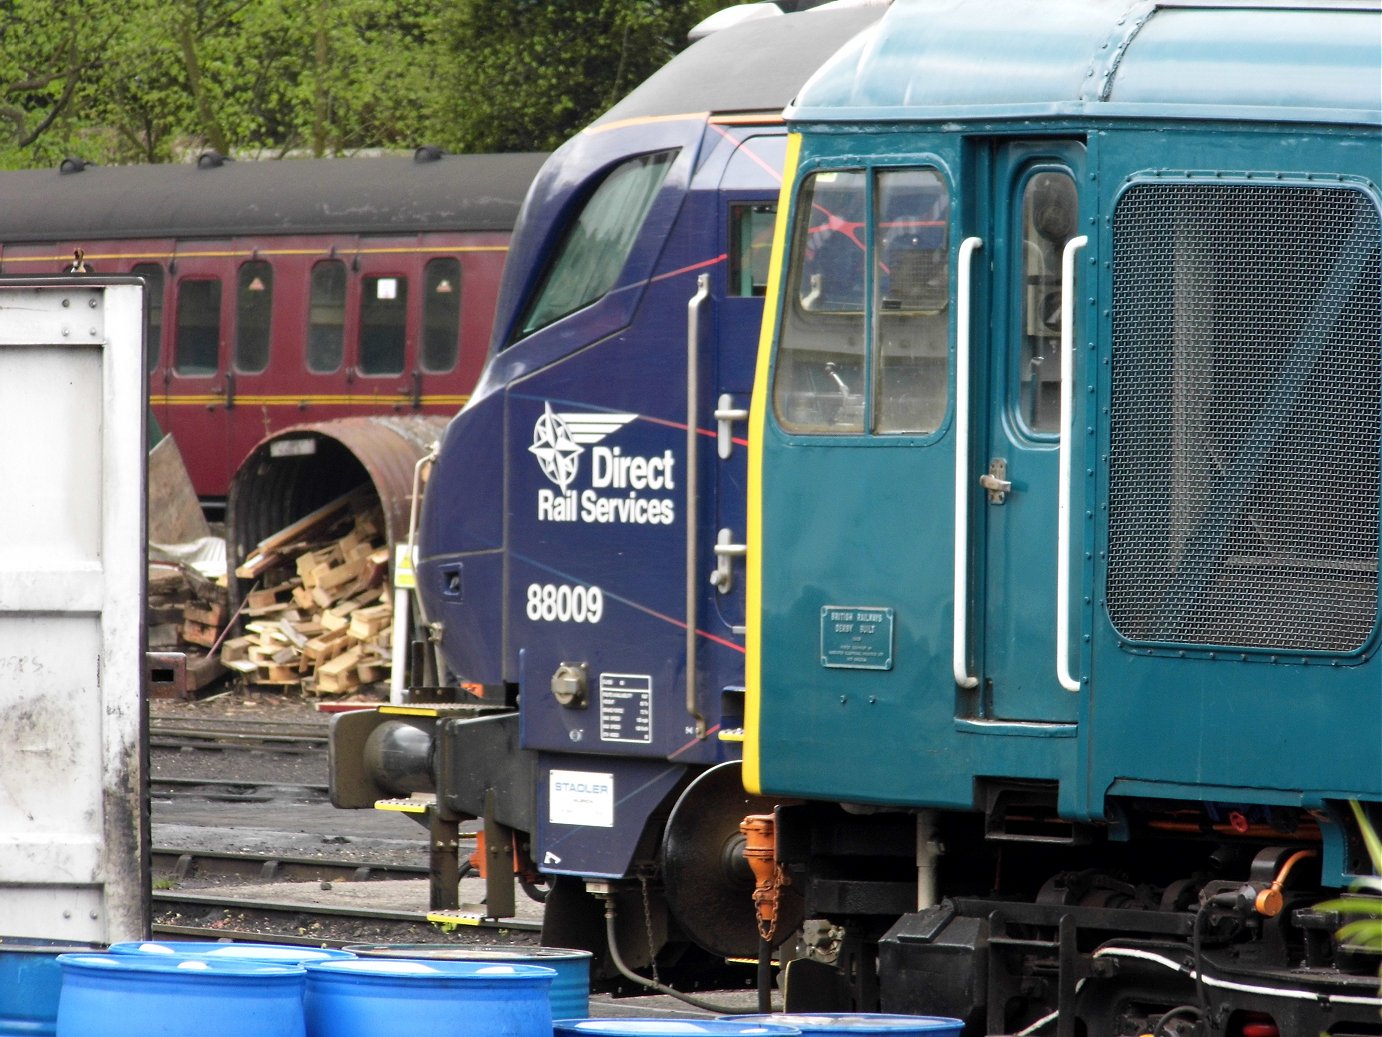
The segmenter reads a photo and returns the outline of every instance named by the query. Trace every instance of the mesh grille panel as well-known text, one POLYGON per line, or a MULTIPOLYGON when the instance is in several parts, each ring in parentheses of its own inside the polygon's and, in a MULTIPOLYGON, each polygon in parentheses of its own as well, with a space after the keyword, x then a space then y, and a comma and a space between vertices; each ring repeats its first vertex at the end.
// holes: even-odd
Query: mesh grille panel
POLYGON ((1379 218, 1367 195, 1353 189, 1211 184, 1147 184, 1126 191, 1115 212, 1108 610, 1118 632, 1133 640, 1305 651, 1347 651, 1362 647, 1376 615, 1379 501, 1379 218))

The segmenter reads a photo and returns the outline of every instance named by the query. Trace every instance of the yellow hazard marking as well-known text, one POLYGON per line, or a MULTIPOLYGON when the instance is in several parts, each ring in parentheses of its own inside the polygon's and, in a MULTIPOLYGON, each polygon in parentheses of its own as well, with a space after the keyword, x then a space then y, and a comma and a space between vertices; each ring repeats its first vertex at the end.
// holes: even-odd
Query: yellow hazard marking
POLYGON ((763 561, 763 466, 762 447, 766 422, 770 349, 773 342, 782 289, 784 257, 790 205, 801 145, 801 134, 793 133, 788 135, 781 190, 776 219, 750 409, 748 471, 746 585, 745 733, 743 746, 742 779, 745 789, 754 794, 761 794, 762 783, 759 744, 761 729, 762 648, 761 633, 763 561))

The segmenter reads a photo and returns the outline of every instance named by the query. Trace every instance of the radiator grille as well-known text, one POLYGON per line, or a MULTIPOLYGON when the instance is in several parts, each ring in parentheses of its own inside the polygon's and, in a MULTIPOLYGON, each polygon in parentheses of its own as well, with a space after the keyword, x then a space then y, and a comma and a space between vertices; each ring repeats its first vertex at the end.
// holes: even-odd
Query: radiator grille
POLYGON ((1348 187, 1311 188, 1244 184, 1145 184, 1127 190, 1114 215, 1112 388, 1107 608, 1115 628, 1128 639, 1153 642, 1323 652, 1356 651, 1368 638, 1376 617, 1379 501, 1379 216, 1368 196, 1348 187))

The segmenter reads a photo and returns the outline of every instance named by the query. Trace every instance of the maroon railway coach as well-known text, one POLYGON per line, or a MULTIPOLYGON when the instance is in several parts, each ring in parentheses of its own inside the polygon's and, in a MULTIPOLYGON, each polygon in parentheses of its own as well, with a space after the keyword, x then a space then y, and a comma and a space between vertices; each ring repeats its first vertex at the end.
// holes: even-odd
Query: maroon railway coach
POLYGON ((176 438, 199 496, 211 505, 223 498, 240 461, 264 437, 289 425, 379 413, 453 414, 466 400, 484 362, 499 281, 512 226, 543 155, 451 155, 426 147, 409 157, 236 162, 209 153, 194 164, 98 168, 69 158, 58 170, 10 172, 0 178, 0 273, 11 276, 57 274, 74 269, 142 276, 148 284, 147 351, 151 411, 163 429, 176 438))

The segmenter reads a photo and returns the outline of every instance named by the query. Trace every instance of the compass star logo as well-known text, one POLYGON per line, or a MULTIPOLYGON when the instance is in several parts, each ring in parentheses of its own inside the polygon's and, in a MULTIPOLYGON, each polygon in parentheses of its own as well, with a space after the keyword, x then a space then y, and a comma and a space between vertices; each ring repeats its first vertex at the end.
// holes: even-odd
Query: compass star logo
POLYGON ((584 451, 583 447, 574 441, 566 422, 552 410, 551 405, 547 402, 544 413, 537 421, 534 428, 533 442, 528 450, 536 456, 544 474, 565 492, 577 474, 579 457, 584 451))
POLYGON ((548 401, 544 406, 544 412, 535 422, 532 445, 528 449, 536 458, 544 474, 564 492, 570 487, 579 470, 579 459, 585 447, 598 443, 636 418, 636 413, 556 413, 548 401))

